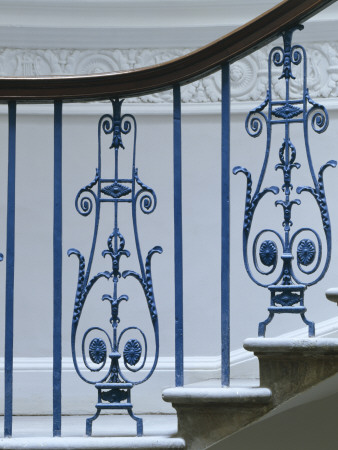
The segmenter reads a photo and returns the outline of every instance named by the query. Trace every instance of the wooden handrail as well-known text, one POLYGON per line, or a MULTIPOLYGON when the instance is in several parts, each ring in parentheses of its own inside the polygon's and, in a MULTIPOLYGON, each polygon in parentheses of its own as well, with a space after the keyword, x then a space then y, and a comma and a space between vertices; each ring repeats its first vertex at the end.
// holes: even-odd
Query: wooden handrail
POLYGON ((169 89, 176 84, 182 85, 214 72, 225 62, 233 62, 252 52, 270 41, 284 30, 303 22, 337 0, 285 0, 278 5, 251 21, 212 43, 182 57, 160 64, 141 69, 110 74, 100 74, 80 76, 58 76, 26 78, 22 77, 0 77, 0 102, 4 103, 10 100, 15 100, 21 102, 46 102, 58 99, 65 101, 80 101, 99 100, 117 97, 121 98, 142 95, 169 89))

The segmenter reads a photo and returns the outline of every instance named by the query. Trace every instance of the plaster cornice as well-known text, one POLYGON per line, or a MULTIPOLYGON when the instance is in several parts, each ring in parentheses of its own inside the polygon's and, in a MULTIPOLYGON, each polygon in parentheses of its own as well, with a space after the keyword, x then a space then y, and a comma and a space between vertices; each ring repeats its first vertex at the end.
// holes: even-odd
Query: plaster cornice
MULTIPOLYGON (((4 0, 0 0, 0 38, 2 47, 17 48, 72 48, 87 49, 100 48, 105 49, 139 47, 199 47, 218 38, 259 15, 279 3, 278 0, 208 0, 4 0)), ((308 21, 302 40, 313 40, 314 32, 320 40, 336 39, 335 23, 338 19, 338 2, 308 21)))
POLYGON ((159 27, 164 26, 187 26, 206 25, 210 26, 234 24, 239 21, 243 23, 254 18, 279 3, 278 0, 267 0, 254 2, 250 0, 240 0, 236 2, 225 0, 178 0, 95 0, 0 0, 0 7, 1 11, 0 20, 0 25, 23 26, 35 27, 40 26, 63 26, 72 28, 85 27, 89 28, 108 27, 149 27, 155 24, 159 27))

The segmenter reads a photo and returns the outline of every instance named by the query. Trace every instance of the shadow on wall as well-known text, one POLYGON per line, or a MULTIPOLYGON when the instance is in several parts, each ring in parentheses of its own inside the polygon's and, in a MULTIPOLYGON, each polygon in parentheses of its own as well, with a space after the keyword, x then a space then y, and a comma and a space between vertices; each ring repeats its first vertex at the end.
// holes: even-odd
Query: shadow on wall
POLYGON ((337 420, 337 416, 338 394, 297 407, 291 410, 281 413, 249 427, 213 446, 208 448, 211 450, 242 450, 249 449, 272 450, 302 450, 306 448, 308 450, 316 450, 320 448, 324 450, 333 450, 337 448, 338 433, 337 420))

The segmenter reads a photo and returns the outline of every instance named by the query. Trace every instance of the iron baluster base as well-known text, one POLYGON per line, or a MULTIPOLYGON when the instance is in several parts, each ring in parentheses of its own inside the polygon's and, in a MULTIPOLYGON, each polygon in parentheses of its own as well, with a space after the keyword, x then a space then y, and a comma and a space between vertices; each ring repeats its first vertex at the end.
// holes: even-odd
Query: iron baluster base
POLYGON ((300 314, 303 321, 308 327, 308 333, 309 337, 315 336, 315 326, 314 322, 308 320, 305 316, 306 308, 304 305, 304 292, 307 286, 303 285, 272 285, 268 287, 271 293, 271 305, 268 309, 269 315, 266 320, 259 323, 258 332, 258 337, 265 337, 266 327, 272 320, 275 314, 281 314, 285 313, 300 314), (293 306, 298 303, 298 306, 293 306))
POLYGON ((105 409, 119 410, 126 409, 130 417, 137 422, 137 436, 143 436, 143 419, 135 416, 132 410, 133 406, 131 402, 131 389, 134 385, 131 383, 125 383, 98 383, 94 386, 98 389, 98 403, 95 405, 97 410, 95 414, 91 417, 86 419, 86 436, 92 436, 92 422, 98 418, 102 410, 105 409))
POLYGON ((98 418, 100 414, 101 410, 99 409, 97 409, 96 413, 91 417, 86 419, 86 434, 87 436, 91 436, 92 434, 92 422, 98 418))

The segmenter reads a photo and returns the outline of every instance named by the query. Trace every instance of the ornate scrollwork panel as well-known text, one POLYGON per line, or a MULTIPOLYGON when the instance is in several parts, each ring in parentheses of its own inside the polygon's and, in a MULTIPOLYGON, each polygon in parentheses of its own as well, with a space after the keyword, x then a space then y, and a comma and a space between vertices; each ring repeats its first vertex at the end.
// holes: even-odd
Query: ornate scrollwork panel
POLYGON ((271 301, 268 318, 259 324, 259 336, 265 335, 266 325, 270 323, 275 313, 299 313, 309 328, 309 335, 315 335, 315 325, 305 318, 304 293, 306 288, 319 282, 324 276, 329 266, 331 255, 331 227, 323 180, 323 173, 327 167, 336 167, 337 161, 330 160, 320 168, 316 176, 311 156, 309 141, 309 123, 315 133, 322 133, 327 129, 329 121, 326 108, 311 99, 307 86, 307 58, 305 50, 302 46, 292 44, 293 32, 300 27, 283 32, 283 46, 275 46, 270 52, 268 63, 268 90, 264 102, 248 114, 245 125, 249 135, 255 138, 261 135, 264 127, 267 134, 265 153, 261 172, 254 192, 252 178, 248 169, 238 166, 233 169, 233 174, 242 173, 247 177, 247 184, 243 230, 243 254, 245 267, 249 276, 256 284, 268 288, 271 294, 271 301), (274 203, 276 207, 281 207, 281 229, 266 228, 258 232, 255 237, 251 237, 253 219, 262 198, 269 193, 277 197, 274 203), (310 227, 297 227, 293 220, 293 210, 301 206, 301 198, 295 197, 306 192, 309 193, 317 205, 323 226, 324 244, 318 232, 310 227), (294 190, 293 179, 295 170, 301 169, 301 165, 297 160, 297 150, 292 137, 297 125, 303 128, 305 151, 313 186, 299 186, 294 190), (272 129, 281 126, 284 130, 284 137, 279 149, 275 170, 282 174, 281 186, 263 187, 269 159, 275 157, 271 152, 272 129), (272 78, 278 68, 278 79, 279 93, 284 92, 284 99, 280 101, 280 95, 273 95, 276 91, 276 81, 272 78), (273 282, 262 283, 261 276, 274 276, 273 282), (302 98, 294 97, 299 86, 302 86, 302 98), (249 257, 249 247, 252 239, 252 261, 249 257), (323 246, 325 257, 323 261, 323 246))
POLYGON ((79 250, 69 249, 68 255, 75 255, 79 262, 78 281, 73 315, 71 343, 74 366, 80 378, 96 387, 100 398, 96 406, 98 412, 87 420, 87 434, 90 435, 92 430, 92 421, 96 419, 102 409, 118 409, 125 408, 133 419, 137 420, 137 433, 142 435, 142 419, 136 417, 132 412, 132 406, 130 402, 130 391, 133 386, 144 382, 151 376, 156 367, 159 354, 159 338, 158 317, 154 293, 151 269, 151 258, 156 253, 162 253, 162 247, 156 246, 151 249, 144 260, 141 251, 137 223, 138 210, 147 215, 152 213, 156 208, 157 200, 154 190, 142 182, 135 164, 136 156, 136 122, 134 116, 127 114, 121 115, 122 100, 113 99, 113 115, 107 114, 101 117, 98 127, 99 144, 98 149, 98 165, 94 179, 79 191, 75 200, 76 211, 83 216, 95 215, 93 238, 88 263, 79 250), (140 283, 151 321, 155 345, 155 355, 151 367, 145 375, 141 372, 147 359, 148 338, 145 332, 133 325, 120 330, 119 325, 124 303, 132 301, 122 289, 121 281, 129 276, 134 278, 140 283), (94 325, 84 333, 82 340, 82 359, 87 370, 99 376, 94 382, 81 370, 77 362, 76 343, 78 328, 84 306, 92 289, 102 279, 110 281, 111 290, 101 296, 101 300, 110 304, 110 316, 107 321, 111 326, 107 329, 94 325), (106 248, 101 249, 102 258, 108 258, 111 264, 110 270, 93 273, 93 259, 96 251, 101 209, 108 206, 113 208, 112 230, 107 239, 106 248), (121 271, 121 260, 128 258, 131 254, 119 224, 119 210, 130 206, 139 271, 127 270, 121 271), (123 136, 129 134, 133 129, 134 133, 131 174, 130 178, 122 178, 119 173, 119 162, 120 152, 124 149, 123 136), (101 137, 103 133, 112 137, 112 142, 108 151, 113 153, 114 169, 109 179, 102 176, 102 141, 101 137), (123 366, 126 371, 142 374, 136 381, 130 381, 122 370, 120 361, 122 356, 123 366), (127 334, 139 334, 141 338, 131 337, 121 349, 122 342, 121 338, 127 334))

